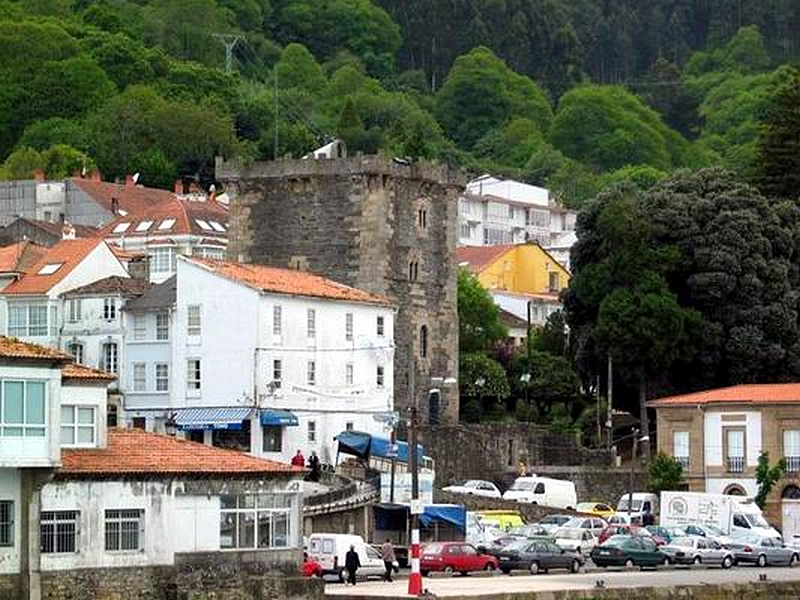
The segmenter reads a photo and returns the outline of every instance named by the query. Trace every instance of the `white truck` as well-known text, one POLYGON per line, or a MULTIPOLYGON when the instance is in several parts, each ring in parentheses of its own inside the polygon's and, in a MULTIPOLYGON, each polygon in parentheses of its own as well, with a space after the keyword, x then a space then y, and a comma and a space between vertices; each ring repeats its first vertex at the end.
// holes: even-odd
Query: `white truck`
POLYGON ((780 534, 766 522, 760 509, 751 498, 711 493, 664 491, 661 495, 660 525, 666 527, 684 527, 692 524, 709 525, 717 528, 728 534, 744 531, 764 537, 780 538, 780 534))

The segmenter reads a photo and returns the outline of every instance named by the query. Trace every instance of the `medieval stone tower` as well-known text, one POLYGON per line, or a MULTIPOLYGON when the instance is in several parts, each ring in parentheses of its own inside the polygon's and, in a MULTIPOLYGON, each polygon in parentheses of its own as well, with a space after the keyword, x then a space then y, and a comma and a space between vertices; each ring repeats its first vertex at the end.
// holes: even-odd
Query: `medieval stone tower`
POLYGON ((457 265, 455 257, 458 198, 467 180, 464 174, 433 162, 403 164, 378 155, 331 159, 287 160, 251 163, 217 160, 216 175, 231 197, 229 256, 237 260, 308 270, 361 289, 388 296, 398 308, 395 323, 395 408, 403 413, 412 400, 409 385, 411 369, 422 424, 458 421, 458 395, 456 386, 442 389, 441 400, 428 398, 432 377, 458 377, 457 265))

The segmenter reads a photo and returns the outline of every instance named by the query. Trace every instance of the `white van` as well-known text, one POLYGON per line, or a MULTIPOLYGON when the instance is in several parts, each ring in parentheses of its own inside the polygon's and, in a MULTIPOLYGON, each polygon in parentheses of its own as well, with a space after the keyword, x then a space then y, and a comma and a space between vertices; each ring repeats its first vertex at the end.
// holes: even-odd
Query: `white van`
POLYGON ((782 535, 766 521, 761 510, 752 498, 742 497, 733 497, 734 501, 731 528, 731 536, 743 533, 751 533, 759 536, 780 539, 782 535))
POLYGON ((357 578, 382 577, 385 571, 385 566, 378 552, 373 548, 365 543, 361 536, 355 535, 328 533, 313 533, 308 540, 308 553, 309 559, 316 561, 322 566, 322 576, 334 575, 343 583, 347 575, 344 574, 345 556, 352 544, 358 554, 361 565, 357 572, 357 578))
POLYGON ((630 515, 631 522, 635 524, 640 524, 644 515, 649 514, 654 517, 659 511, 659 499, 657 495, 649 492, 634 492, 631 494, 623 494, 620 498, 616 510, 617 514, 626 516, 630 515))
POLYGON ((518 477, 514 483, 503 495, 503 499, 546 506, 573 510, 577 504, 577 497, 574 483, 570 481, 554 479, 546 477, 534 476, 530 477, 518 477))

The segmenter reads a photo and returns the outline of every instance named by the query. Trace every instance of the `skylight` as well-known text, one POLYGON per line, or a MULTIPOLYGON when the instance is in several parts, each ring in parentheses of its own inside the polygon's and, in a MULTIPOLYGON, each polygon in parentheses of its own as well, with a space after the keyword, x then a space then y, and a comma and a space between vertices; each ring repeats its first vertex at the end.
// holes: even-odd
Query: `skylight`
POLYGON ((122 222, 124 223, 120 223, 113 229, 113 233, 117 234, 125 232, 130 226, 131 224, 128 222, 122 222))
POLYGON ((58 271, 58 270, 64 263, 51 263, 43 266, 38 272, 39 275, 49 275, 53 274, 58 271))
POLYGON ((208 222, 205 221, 200 219, 195 219, 196 223, 200 226, 200 228, 207 231, 211 231, 212 229, 208 222))
POLYGON ((136 226, 135 231, 140 232, 146 231, 152 226, 153 222, 154 221, 142 221, 136 226))
POLYGON ((219 223, 215 221, 210 221, 209 223, 213 229, 219 232, 225 232, 225 228, 219 223))
POLYGON ((118 209, 118 211, 117 211, 120 216, 127 216, 128 214, 128 212, 123 209, 118 209))
POLYGON ((174 225, 176 221, 175 219, 171 218, 163 220, 160 224, 159 223, 158 230, 167 230, 171 229, 174 225))

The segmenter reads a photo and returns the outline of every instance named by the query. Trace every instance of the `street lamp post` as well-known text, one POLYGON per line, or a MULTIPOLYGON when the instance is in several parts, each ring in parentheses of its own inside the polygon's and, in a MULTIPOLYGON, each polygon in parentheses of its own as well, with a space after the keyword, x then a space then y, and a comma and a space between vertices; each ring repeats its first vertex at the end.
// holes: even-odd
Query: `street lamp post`
POLYGON ((530 422, 530 408, 528 394, 529 383, 531 379, 531 374, 527 372, 520 376, 520 382, 524 383, 525 391, 525 405, 527 414, 526 415, 526 421, 530 422))

